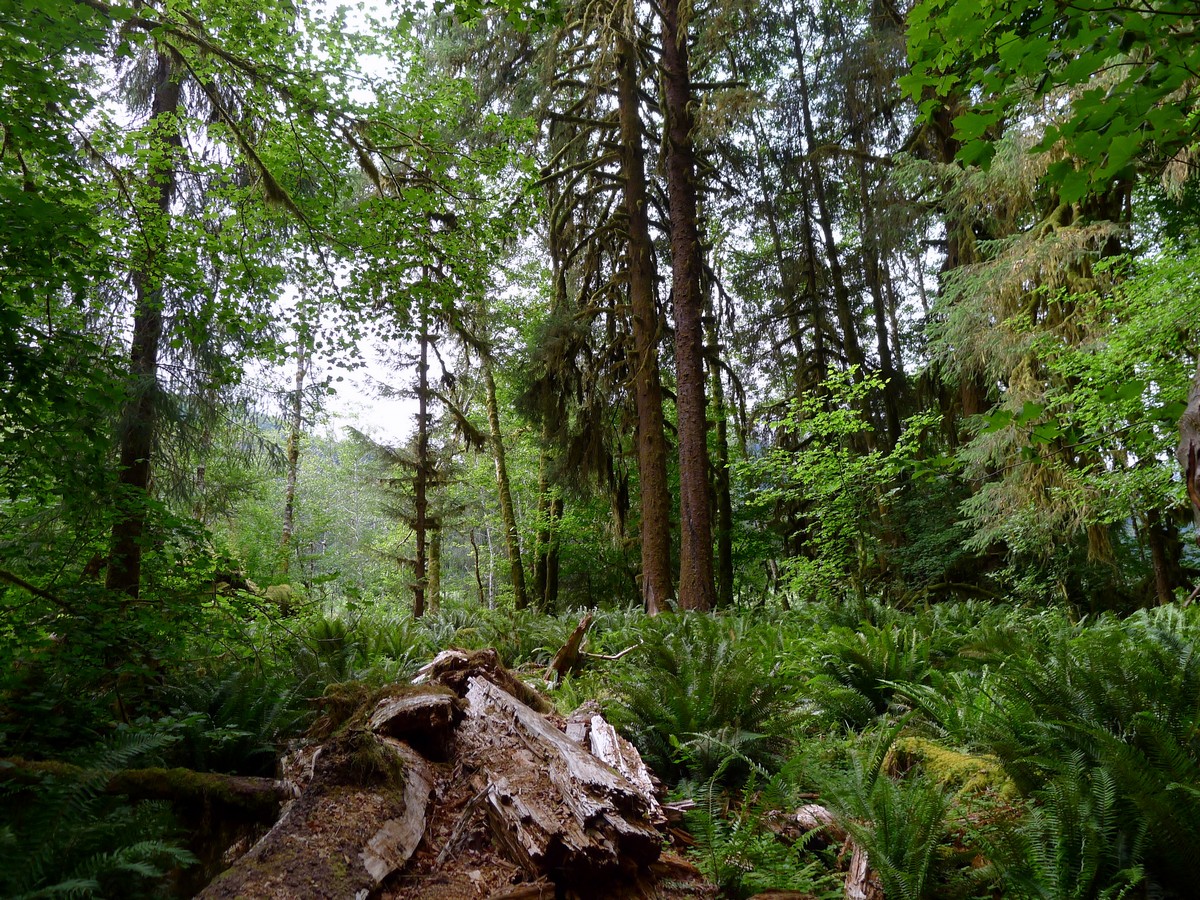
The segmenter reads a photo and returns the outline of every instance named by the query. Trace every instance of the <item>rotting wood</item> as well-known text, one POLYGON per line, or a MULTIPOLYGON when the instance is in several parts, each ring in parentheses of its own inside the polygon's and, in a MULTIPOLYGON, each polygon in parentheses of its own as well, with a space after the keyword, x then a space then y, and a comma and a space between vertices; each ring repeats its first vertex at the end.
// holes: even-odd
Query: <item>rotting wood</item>
POLYGON ((388 737, 377 737, 366 731, 339 736, 314 759, 314 775, 302 796, 291 804, 273 828, 228 870, 197 896, 206 900, 233 900, 240 897, 261 900, 293 900, 298 897, 335 900, 365 896, 408 861, 424 833, 427 809, 435 778, 427 763, 406 744, 388 737))
POLYGON ((616 875, 622 870, 648 864, 658 857, 663 839, 649 821, 650 807, 646 797, 626 779, 572 741, 526 705, 483 678, 473 677, 469 682, 467 715, 458 732, 459 753, 471 756, 487 779, 488 812, 497 836, 533 878, 549 872, 570 872, 572 879, 616 875))
POLYGON ((805 804, 789 815, 774 818, 774 830, 781 839, 793 841, 804 835, 818 830, 832 843, 843 844, 842 857, 849 855, 849 868, 845 882, 843 895, 846 900, 884 900, 883 888, 877 874, 871 868, 866 850, 858 844, 830 810, 820 804, 805 804))
POLYGON ((634 900, 691 900, 716 897, 716 889, 687 861, 663 850, 664 815, 656 800, 656 784, 635 750, 603 718, 596 703, 585 705, 568 720, 535 711, 521 697, 545 700, 504 669, 495 651, 451 651, 424 669, 425 687, 387 687, 383 701, 362 704, 322 743, 310 743, 285 756, 283 785, 297 796, 271 831, 198 896, 203 900, 376 897, 380 900, 462 900, 467 897, 500 900, 556 896, 582 900, 618 897, 634 900), (428 763, 426 747, 443 748, 443 763, 428 763), (560 730, 573 724, 578 732, 576 741, 560 730))
POLYGON ((450 689, 428 686, 407 694, 386 697, 377 704, 369 719, 369 727, 373 732, 405 741, 428 758, 438 760, 445 759, 449 751, 449 744, 454 728, 463 715, 464 704, 450 689))
POLYGON ((614 654, 597 654, 588 652, 584 652, 582 655, 590 659, 609 661, 617 661, 642 646, 640 642, 624 649, 614 654))
POLYGON ((486 900, 554 900, 556 893, 555 885, 551 882, 543 880, 536 882, 519 885, 490 894, 486 900))
POLYGON ((877 875, 870 867, 867 851, 858 844, 853 843, 849 870, 847 874, 843 897, 847 900, 884 900, 885 896, 881 883, 877 875))
POLYGON ((613 726, 597 713, 591 718, 589 736, 590 748, 593 754, 621 774, 639 791, 646 801, 650 822, 656 825, 665 824, 667 819, 657 800, 653 777, 640 755, 630 742, 620 735, 613 726))
POLYGON ((470 680, 478 676, 483 677, 537 712, 548 713, 554 710, 553 704, 544 696, 517 678, 505 668, 497 652, 493 649, 470 651, 452 649, 441 652, 428 664, 419 670, 413 680, 414 684, 434 682, 449 688, 460 697, 466 696, 470 680))
POLYGON ((691 798, 660 805, 669 824, 678 824, 683 822, 685 813, 696 808, 698 804, 691 798))
POLYGON ((580 664, 582 643, 593 620, 592 614, 588 613, 580 621, 567 640, 556 653, 544 676, 546 680, 552 684, 556 684, 580 664))
POLYGON ((589 699, 568 715, 564 725, 564 731, 568 738, 583 747, 590 749, 589 737, 591 728, 591 721, 594 716, 602 714, 599 704, 594 700, 589 699))
POLYGON ((440 868, 455 851, 461 839, 472 816, 487 796, 487 787, 485 786, 476 792, 463 808, 451 831, 450 835, 435 861, 435 867, 440 868))

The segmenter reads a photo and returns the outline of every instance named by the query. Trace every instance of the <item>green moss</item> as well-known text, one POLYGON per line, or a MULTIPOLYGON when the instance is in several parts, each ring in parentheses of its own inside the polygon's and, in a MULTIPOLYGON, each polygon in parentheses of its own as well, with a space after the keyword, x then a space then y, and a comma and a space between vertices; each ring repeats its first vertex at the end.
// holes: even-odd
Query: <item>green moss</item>
POLYGON ((975 754, 946 748, 932 740, 915 735, 898 739, 891 750, 888 768, 894 770, 905 770, 918 766, 936 782, 944 787, 957 788, 960 795, 990 791, 1006 796, 1013 793, 1014 787, 997 758, 987 754, 975 754))

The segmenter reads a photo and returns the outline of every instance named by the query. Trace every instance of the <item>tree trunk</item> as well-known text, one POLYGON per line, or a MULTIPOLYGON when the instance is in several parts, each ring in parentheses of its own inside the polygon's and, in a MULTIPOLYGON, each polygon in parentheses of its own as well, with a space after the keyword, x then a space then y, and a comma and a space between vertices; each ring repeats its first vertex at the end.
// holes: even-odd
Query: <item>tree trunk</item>
POLYGON ((1159 510, 1151 509, 1146 512, 1145 517, 1147 543, 1150 551, 1156 599, 1160 605, 1169 604, 1174 598, 1174 589, 1183 582, 1179 564, 1182 552, 1182 546, 1175 528, 1171 524, 1169 518, 1165 521, 1159 510))
POLYGON ((620 120, 625 209, 628 220, 628 278, 634 348, 633 353, 634 382, 638 424, 636 440, 638 458, 641 520, 640 533, 643 601, 648 614, 656 615, 673 596, 671 569, 670 498, 667 483, 666 446, 658 357, 659 323, 652 267, 643 143, 644 135, 638 104, 637 51, 632 38, 622 33, 617 38, 619 69, 618 103, 620 120))
POLYGON ((164 323, 162 274, 157 271, 157 252, 169 230, 170 208, 176 193, 175 164, 182 150, 182 141, 175 118, 179 110, 181 93, 170 56, 156 50, 156 72, 150 127, 153 142, 148 181, 157 194, 156 204, 163 227, 145 235, 148 243, 146 258, 137 265, 132 277, 135 295, 132 338, 129 361, 130 392, 119 442, 119 477, 118 514, 112 528, 106 588, 136 599, 139 594, 148 496, 150 491, 157 414, 156 404, 158 364, 164 323))
POLYGON ((708 303, 711 326, 708 357, 712 387, 717 458, 713 467, 712 490, 716 515, 716 605, 721 608, 731 608, 733 604, 733 592, 734 572, 732 552, 732 534, 733 528, 727 410, 720 364, 720 346, 719 337, 722 317, 714 307, 710 290, 708 303))
POLYGON ((478 601, 481 607, 486 605, 486 600, 481 571, 481 566, 479 546, 476 537, 474 527, 469 530, 469 538, 473 553, 474 571, 477 587, 478 601))
MULTIPOLYGON (((900 378, 893 361, 889 336, 889 324, 885 294, 886 266, 882 264, 881 251, 877 232, 878 228, 872 205, 872 198, 867 184, 868 174, 865 161, 859 168, 862 244, 865 277, 872 299, 880 373, 884 381, 883 395, 886 430, 889 448, 895 447, 899 439, 901 427, 899 405, 900 378)), ((865 154, 867 148, 861 141, 858 148, 865 154)))
POLYGON ((505 452, 502 439, 494 376, 490 358, 485 354, 482 358, 490 436, 495 464, 499 497, 505 532, 505 541, 510 565, 515 607, 523 610, 528 604, 518 531, 505 459, 505 452))
POLYGON ((560 496, 553 496, 550 505, 550 540, 547 548, 543 608, 549 612, 553 612, 557 605, 559 586, 560 558, 560 539, 559 525, 563 517, 564 501, 560 496))
POLYGON ((427 597, 427 603, 430 611, 436 613, 440 606, 442 530, 440 521, 434 520, 430 525, 429 562, 427 597))
POLYGON ((428 519, 427 487, 429 478, 429 418, 428 409, 429 391, 428 376, 429 318, 428 311, 423 308, 420 315, 420 322, 417 394, 418 404, 417 429, 417 455, 414 476, 414 513, 415 551, 413 593, 413 618, 424 616, 427 584, 427 567, 426 550, 428 519))
POLYGON ((542 448, 539 454, 539 467, 537 517, 537 529, 535 535, 532 574, 533 579, 532 590, 532 601, 538 609, 544 610, 547 552, 550 539, 548 523, 550 500, 549 475, 548 471, 549 455, 545 448, 548 428, 543 423, 542 448))
POLYGON ((1198 362, 1189 394, 1187 407, 1179 422, 1180 439, 1176 454, 1184 479, 1193 514, 1196 531, 1195 540, 1200 545, 1200 362, 1198 362))
POLYGON ((681 0, 669 0, 663 5, 661 35, 667 146, 666 163, 670 222, 675 323, 676 381, 680 471, 680 559, 679 604, 681 609, 712 610, 715 600, 708 476, 701 282, 701 250, 699 240, 695 154, 692 139, 693 122, 686 25, 681 20, 681 0))
POLYGON ((302 431, 303 391, 306 369, 307 334, 302 329, 298 337, 297 362, 295 378, 295 390, 290 402, 290 417, 287 450, 287 470, 281 546, 281 573, 285 579, 288 575, 290 564, 290 548, 294 533, 294 523, 295 501, 298 473, 299 449, 302 431))
POLYGON ((848 364, 857 367, 855 381, 861 381, 865 375, 865 357, 858 336, 855 314, 837 248, 829 205, 822 173, 816 157, 811 151, 818 143, 812 118, 809 88, 805 68, 805 54, 794 14, 791 23, 793 45, 798 83, 800 89, 801 109, 806 144, 809 152, 807 158, 813 196, 817 204, 818 220, 825 246, 835 298, 838 322, 842 332, 842 343, 844 355, 848 364))

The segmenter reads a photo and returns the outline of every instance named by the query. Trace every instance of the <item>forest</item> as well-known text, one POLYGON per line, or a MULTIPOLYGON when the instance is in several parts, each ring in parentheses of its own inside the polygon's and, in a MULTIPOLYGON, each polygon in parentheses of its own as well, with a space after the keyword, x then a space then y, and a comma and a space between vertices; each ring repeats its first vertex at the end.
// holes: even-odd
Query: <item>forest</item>
POLYGON ((253 3, 246 0, 0 0, 0 897, 668 898, 1166 900, 1193 898, 1200 839, 1200 221, 1200 8, 1194 0, 471 0, 253 3), (541 842, 538 793, 498 759, 551 779, 579 820, 541 842), (321 850, 296 850, 286 829, 304 816, 321 850), (349 383, 371 385, 356 417, 343 411, 349 383))

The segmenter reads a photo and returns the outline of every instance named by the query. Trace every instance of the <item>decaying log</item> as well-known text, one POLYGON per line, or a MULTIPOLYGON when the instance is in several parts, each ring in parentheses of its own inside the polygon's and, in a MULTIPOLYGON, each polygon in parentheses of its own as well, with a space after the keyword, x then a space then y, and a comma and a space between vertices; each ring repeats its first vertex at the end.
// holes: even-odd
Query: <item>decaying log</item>
POLYGON ((200 807, 212 810, 219 815, 247 818, 257 822, 270 822, 278 815, 281 805, 296 796, 286 784, 272 779, 199 772, 182 768, 149 768, 100 771, 56 761, 35 761, 18 758, 0 759, 0 783, 39 784, 48 776, 62 781, 87 782, 102 793, 128 797, 134 800, 164 800, 181 807, 200 807))
POLYGON ((422 686, 387 688, 383 700, 360 703, 351 717, 318 733, 333 736, 287 755, 280 784, 296 796, 271 831, 198 896, 205 900, 386 897, 390 900, 460 900, 464 897, 515 900, 558 897, 675 900, 715 897, 716 889, 687 861, 661 850, 666 817, 656 797, 656 784, 634 747, 607 723, 594 703, 581 708, 566 723, 572 738, 560 730, 562 718, 529 705, 551 710, 550 702, 505 670, 496 651, 448 651, 422 670, 422 686))
POLYGON ((774 829, 781 838, 793 841, 803 835, 817 830, 832 843, 841 843, 843 847, 842 855, 849 853, 850 861, 843 893, 845 900, 885 900, 881 883, 876 873, 870 868, 868 854, 841 825, 830 810, 818 804, 805 804, 789 815, 774 818, 774 829))
POLYGON ((697 807, 697 803, 691 799, 686 799, 662 804, 661 807, 668 823, 674 825, 676 825, 683 822, 685 813, 694 809, 697 807))
POLYGON ((568 716, 565 723, 565 733, 569 739, 583 747, 590 748, 589 736, 593 717, 601 714, 600 705, 593 700, 587 700, 568 716))
POLYGON ((556 684, 571 671, 579 666, 580 662, 582 643, 587 631, 593 620, 592 614, 588 613, 580 621, 568 639, 556 653, 544 676, 546 680, 552 684, 556 684))
POLYGON ((429 759, 442 760, 448 756, 450 740, 455 727, 463 715, 464 704, 450 689, 437 686, 424 686, 409 693, 384 698, 378 703, 369 720, 369 727, 373 732, 404 741, 429 759))
POLYGON ((881 883, 876 873, 870 868, 868 855, 865 849, 855 843, 852 846, 850 866, 847 874, 843 897, 847 900, 884 900, 885 896, 881 883))
POLYGON ((658 802, 653 777, 635 747, 623 737, 600 714, 592 716, 589 736, 590 748, 593 755, 613 768, 628 780, 646 801, 650 822, 656 826, 665 824, 667 819, 658 802))
POLYGON ((484 678, 472 677, 467 691, 468 711, 458 733, 459 760, 468 755, 486 777, 488 810, 496 836, 533 878, 551 872, 569 872, 574 879, 613 876, 652 862, 660 853, 662 838, 649 821, 650 807, 646 797, 627 780, 557 730, 533 710, 484 678))
POLYGON ((424 760, 403 742, 362 731, 349 731, 324 746, 313 762, 313 775, 301 797, 289 805, 281 819, 255 846, 197 896, 208 900, 244 898, 259 900, 293 900, 298 897, 337 900, 366 896, 390 874, 404 866, 423 836, 427 809, 434 782, 432 771, 424 760))
POLYGON ((430 663, 418 670, 413 684, 435 682, 449 688, 460 697, 466 696, 471 678, 481 677, 489 681, 539 713, 548 713, 554 710, 553 704, 544 696, 517 678, 505 668, 497 652, 493 649, 470 651, 451 649, 439 653, 430 663))

